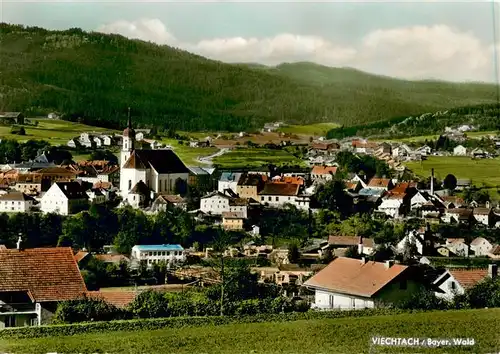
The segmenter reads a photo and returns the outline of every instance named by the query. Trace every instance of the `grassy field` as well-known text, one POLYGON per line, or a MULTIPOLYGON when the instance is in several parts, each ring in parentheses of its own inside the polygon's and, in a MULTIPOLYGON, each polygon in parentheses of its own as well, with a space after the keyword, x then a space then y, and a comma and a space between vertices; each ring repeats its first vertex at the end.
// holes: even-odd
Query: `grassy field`
POLYGON ((24 126, 27 135, 16 135, 10 134, 11 127, 7 126, 0 126, 0 138, 5 139, 12 139, 20 141, 26 141, 31 139, 38 140, 45 140, 54 145, 65 145, 69 139, 79 136, 83 132, 115 132, 111 130, 67 121, 42 118, 30 118, 29 121, 38 121, 38 126, 24 126))
POLYGON ((500 350, 500 337, 498 333, 498 323, 500 316, 500 309, 438 312, 352 318, 305 320, 290 322, 274 322, 196 327, 173 328, 147 331, 124 331, 80 334, 69 336, 49 337, 30 339, 0 340, 0 350, 12 353, 45 353, 49 352, 82 353, 108 352, 113 353, 281 353, 433 353, 492 353, 500 350), (370 341, 372 336, 407 338, 472 338, 475 342, 474 346, 429 348, 372 346, 370 341))
POLYGON ((250 148, 240 147, 234 149, 223 155, 214 158, 213 163, 221 165, 223 167, 230 168, 253 168, 265 166, 269 164, 273 164, 277 166, 284 165, 298 165, 302 166, 304 162, 286 151, 280 150, 273 150, 262 148, 250 148))
POLYGON ((481 186, 494 187, 500 186, 500 158, 473 160, 469 157, 462 157, 448 156, 444 157, 432 156, 426 160, 421 162, 409 162, 405 165, 418 175, 422 176, 429 177, 431 172, 431 168, 434 168, 436 177, 441 180, 445 178, 447 174, 453 174, 458 178, 471 179, 473 184, 479 187, 481 186))
POLYGON ((194 148, 189 146, 189 143, 180 145, 177 140, 164 138, 160 141, 164 144, 171 146, 175 152, 187 166, 207 166, 203 164, 200 164, 197 160, 198 157, 207 156, 212 154, 218 151, 218 149, 214 147, 204 148, 194 148))
POLYGON ((280 133, 281 132, 293 134, 298 134, 316 136, 324 136, 331 129, 339 127, 339 125, 335 123, 316 123, 318 124, 302 125, 291 125, 285 126, 279 129, 280 133))

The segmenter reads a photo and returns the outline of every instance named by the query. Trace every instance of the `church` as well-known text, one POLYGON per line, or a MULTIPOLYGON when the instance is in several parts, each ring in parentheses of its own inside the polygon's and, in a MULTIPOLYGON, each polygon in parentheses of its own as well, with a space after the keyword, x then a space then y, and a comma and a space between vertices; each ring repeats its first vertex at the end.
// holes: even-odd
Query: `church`
POLYGON ((154 150, 136 149, 135 130, 133 129, 129 109, 128 123, 127 127, 123 132, 123 138, 120 162, 120 192, 123 199, 133 206, 137 207, 146 200, 152 201, 159 194, 176 194, 180 185, 186 186, 189 175, 189 170, 175 153, 175 152, 169 149, 158 149, 154 150), (149 195, 145 195, 149 189, 149 195))

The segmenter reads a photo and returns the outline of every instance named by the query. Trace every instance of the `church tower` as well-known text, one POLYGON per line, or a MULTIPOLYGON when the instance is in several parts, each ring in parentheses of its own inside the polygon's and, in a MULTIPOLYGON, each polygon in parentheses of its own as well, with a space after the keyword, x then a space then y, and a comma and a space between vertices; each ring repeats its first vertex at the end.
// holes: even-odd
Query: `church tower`
POLYGON ((123 132, 123 139, 121 155, 120 162, 120 166, 123 167, 123 166, 130 156, 132 152, 135 148, 135 132, 132 127, 130 111, 130 106, 128 109, 128 121, 127 128, 123 132))

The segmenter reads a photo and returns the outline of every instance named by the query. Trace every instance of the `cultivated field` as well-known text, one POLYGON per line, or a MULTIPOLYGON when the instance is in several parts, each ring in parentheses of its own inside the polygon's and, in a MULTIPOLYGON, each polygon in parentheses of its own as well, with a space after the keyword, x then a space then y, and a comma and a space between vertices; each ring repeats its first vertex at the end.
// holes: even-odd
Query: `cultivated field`
POLYGON ((492 187, 500 186, 500 158, 472 160, 470 157, 462 157, 448 156, 444 157, 434 156, 430 156, 427 160, 420 162, 409 162, 405 165, 418 175, 429 177, 431 172, 431 168, 434 168, 436 177, 441 180, 445 178, 447 174, 453 174, 458 178, 467 179, 471 179, 473 184, 479 187, 483 186, 492 187))
POLYGON ((42 118, 29 118, 28 120, 33 122, 38 121, 38 126, 25 125, 26 135, 20 135, 10 134, 11 126, 0 126, 0 138, 5 139, 12 139, 20 141, 35 140, 46 140, 52 145, 66 145, 68 140, 78 136, 83 132, 102 132, 114 133, 115 131, 108 129, 91 126, 67 121, 42 118))
POLYGON ((331 129, 339 127, 339 125, 335 123, 316 123, 318 124, 302 125, 290 125, 280 128, 279 131, 284 133, 297 134, 313 136, 324 136, 331 129))
POLYGON ((269 164, 273 164, 277 166, 286 165, 296 165, 303 166, 304 162, 293 155, 283 150, 274 150, 262 148, 255 148, 239 147, 233 149, 225 154, 217 157, 213 159, 213 163, 226 168, 256 168, 266 166, 269 164))
POLYGON ((12 353, 45 353, 49 352, 84 353, 106 352, 111 353, 291 353, 466 353, 497 353, 500 349, 500 338, 498 331, 500 309, 435 312, 366 317, 313 320, 303 320, 291 322, 278 322, 252 323, 211 326, 175 328, 145 331, 124 331, 78 334, 71 336, 57 336, 29 339, 0 340, 0 350, 12 353), (462 346, 433 348, 425 347, 392 347, 372 346, 371 336, 414 338, 472 338, 476 343, 471 347, 462 346))

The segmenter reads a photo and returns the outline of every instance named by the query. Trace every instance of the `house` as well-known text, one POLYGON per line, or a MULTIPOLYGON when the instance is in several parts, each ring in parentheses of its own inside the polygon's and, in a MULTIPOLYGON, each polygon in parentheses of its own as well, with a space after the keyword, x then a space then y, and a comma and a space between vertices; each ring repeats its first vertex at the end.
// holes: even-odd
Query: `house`
POLYGON ((120 191, 122 198, 126 199, 133 187, 141 180, 154 193, 176 194, 183 193, 187 186, 187 182, 189 175, 189 171, 179 157, 170 149, 145 150, 135 149, 135 131, 132 127, 131 119, 129 113, 128 126, 123 133, 123 141, 120 161, 121 165, 120 176, 120 191))
POLYGON ((406 300, 423 287, 416 279, 411 268, 405 265, 393 264, 390 260, 384 263, 342 257, 337 257, 326 267, 304 283, 305 287, 315 292, 312 308, 323 309, 354 310, 390 306, 406 300))
POLYGON ((131 258, 133 261, 144 262, 147 264, 148 268, 151 268, 155 263, 164 262, 166 263, 167 267, 171 267, 177 264, 184 262, 186 259, 186 254, 184 249, 181 245, 175 244, 165 244, 161 245, 136 245, 132 247, 131 254, 131 258))
POLYGON ((322 141, 324 142, 312 142, 310 146, 310 150, 311 152, 315 152, 317 154, 327 154, 333 151, 339 150, 341 146, 337 143, 333 142, 328 142, 322 141))
POLYGON ((389 143, 383 142, 383 143, 379 145, 377 150, 376 153, 377 154, 381 155, 386 154, 391 155, 392 153, 392 147, 389 143))
POLYGON ((76 139, 69 139, 67 143, 67 146, 73 148, 77 148, 75 147, 80 146, 80 142, 76 139))
POLYGON ((412 244, 416 246, 417 252, 420 256, 424 254, 425 243, 425 239, 424 241, 425 234, 417 231, 418 230, 413 230, 409 232, 397 243, 396 248, 399 253, 403 253, 406 250, 407 244, 412 244))
POLYGON ((498 269, 496 264, 490 264, 488 269, 449 269, 447 270, 433 282, 434 287, 439 289, 435 292, 435 296, 450 300, 456 295, 461 295, 468 289, 474 286, 488 278, 496 279, 498 275, 498 269))
POLYGON ((141 180, 136 183, 134 187, 129 191, 124 202, 134 208, 144 208, 148 207, 150 203, 153 199, 154 194, 144 182, 141 180))
POLYGON ((337 250, 342 252, 351 247, 357 247, 359 254, 368 255, 372 254, 375 248, 375 245, 373 239, 369 238, 353 236, 329 236, 328 243, 331 248, 335 250, 335 253, 338 253, 337 250))
POLYGON ((102 193, 100 189, 94 188, 92 188, 86 191, 89 201, 90 204, 102 204, 106 202, 106 196, 102 193))
POLYGON ((470 250, 473 251, 475 256, 486 256, 492 251, 493 247, 493 246, 489 241, 482 237, 476 237, 470 244, 470 250))
POLYGON ((411 155, 413 151, 412 150, 409 146, 405 144, 402 144, 392 149, 392 156, 396 158, 402 158, 407 157, 411 155))
POLYGON ((244 217, 243 213, 239 212, 222 212, 222 225, 224 229, 229 230, 243 230, 244 222, 245 217, 244 217))
POLYGON ((0 212, 28 212, 32 209, 34 202, 34 198, 31 197, 21 192, 14 191, 16 192, 9 192, 0 196, 0 212))
POLYGON ((107 135, 102 135, 98 137, 101 139, 103 147, 104 146, 111 146, 113 143, 113 138, 111 136, 107 135))
POLYGON ((449 209, 445 210, 445 212, 442 218, 443 222, 448 223, 469 224, 472 222, 473 218, 473 211, 472 209, 460 208, 455 208, 453 209, 449 209))
POLYGON ((188 167, 189 171, 188 184, 190 186, 195 186, 199 191, 203 192, 212 190, 212 181, 211 174, 201 167, 188 167))
POLYGON ((229 202, 231 198, 229 195, 216 191, 201 198, 200 203, 200 209, 203 213, 215 215, 221 215, 221 213, 225 211, 229 211, 229 202))
POLYGON ((130 263, 130 259, 124 255, 120 254, 112 253, 107 253, 103 254, 94 254, 93 257, 99 261, 104 263, 107 264, 112 264, 117 266, 121 263, 130 263))
POLYGON ((485 158, 489 156, 489 154, 488 152, 484 150, 479 148, 476 148, 471 152, 472 158, 476 159, 485 158))
POLYGON ((96 147, 96 144, 94 140, 94 137, 88 133, 81 133, 81 134, 78 140, 81 145, 87 148, 92 148, 96 147))
POLYGON ((285 204, 289 204, 293 205, 299 209, 303 209, 308 210, 310 200, 309 196, 300 194, 300 189, 301 185, 290 183, 266 183, 263 190, 259 194, 258 201, 271 207, 279 208, 285 206, 285 204))
POLYGON ((58 302, 77 299, 86 294, 87 290, 79 269, 73 255, 72 249, 68 247, 44 248, 23 249, 19 240, 17 249, 0 249, 0 328, 26 326, 36 326, 50 323, 51 319, 55 312, 58 302))
POLYGON ((24 193, 28 195, 35 195, 39 194, 42 190, 42 175, 37 173, 26 173, 24 174, 19 174, 16 180, 16 182, 13 188, 18 191, 24 193))
POLYGON ((447 248, 453 253, 458 256, 464 257, 468 257, 470 252, 468 251, 470 250, 469 245, 466 244, 464 239, 462 238, 447 238, 445 242, 445 247, 447 248))
POLYGON ((16 123, 21 125, 24 124, 25 115, 21 112, 0 112, 0 120, 10 120, 16 123))
POLYGON ((417 192, 410 200, 410 209, 412 210, 419 209, 428 202, 428 195, 426 195, 422 192, 417 192))
POLYGON ((366 188, 387 191, 393 188, 393 184, 391 180, 386 178, 377 178, 373 177, 369 182, 366 188))
POLYGON ((352 149, 353 147, 355 153, 362 154, 370 154, 374 152, 377 148, 378 144, 374 142, 370 142, 365 140, 356 139, 352 141, 352 149))
POLYGON ((137 296, 142 290, 126 290, 120 291, 88 291, 87 296, 93 299, 101 300, 120 309, 125 309, 134 301, 137 296))
POLYGON ((218 191, 223 194, 225 190, 229 189, 233 191, 235 193, 237 193, 237 188, 238 182, 242 174, 242 173, 227 172, 223 172, 218 182, 218 191))
POLYGON ((173 207, 182 209, 183 210, 187 210, 187 202, 179 195, 169 195, 159 194, 152 204, 152 210, 156 212, 157 211, 165 211, 173 207))
POLYGON ((337 166, 314 166, 311 172, 311 179, 314 181, 319 182, 332 181, 337 171, 337 166))
POLYGON ((45 213, 56 213, 62 215, 67 215, 79 212, 87 208, 88 206, 88 197, 85 190, 79 182, 55 182, 43 196, 41 199, 41 211, 45 213))
POLYGON ((409 212, 410 208, 410 198, 411 198, 410 194, 404 193, 396 193, 394 194, 390 193, 382 198, 382 202, 377 209, 381 212, 393 218, 398 218, 405 215, 409 212))
POLYGON ((467 148, 462 145, 457 145, 453 150, 453 155, 456 156, 466 156, 467 154, 467 148))
POLYGON ((457 179, 457 183, 456 190, 463 190, 467 188, 470 188, 472 183, 470 179, 457 179))
POLYGON ((427 145, 425 145, 415 150, 416 155, 417 154, 419 154, 423 156, 427 156, 431 154, 432 150, 432 148, 427 145))
POLYGON ((267 179, 267 176, 259 174, 249 173, 245 173, 240 176, 237 184, 236 193, 242 198, 246 198, 251 199, 258 200, 259 196, 259 192, 263 189, 264 184, 267 179))
POLYGON ((492 220, 493 214, 492 209, 487 207, 477 207, 473 209, 473 216, 475 221, 479 224, 486 225, 484 226, 489 226, 492 224, 492 220))
POLYGON ((120 167, 118 166, 112 166, 106 165, 108 166, 105 166, 101 169, 97 170, 97 180, 103 182, 109 182, 114 185, 119 185, 120 179, 120 167))

